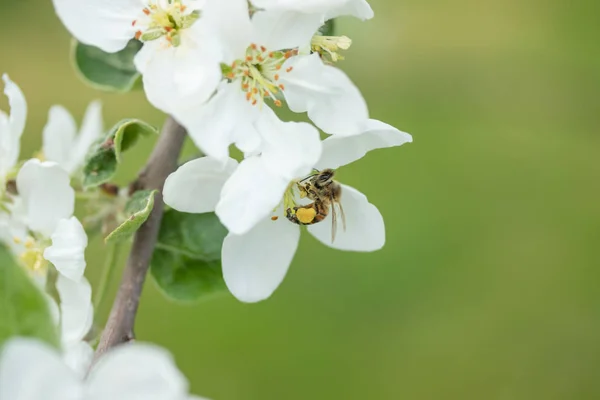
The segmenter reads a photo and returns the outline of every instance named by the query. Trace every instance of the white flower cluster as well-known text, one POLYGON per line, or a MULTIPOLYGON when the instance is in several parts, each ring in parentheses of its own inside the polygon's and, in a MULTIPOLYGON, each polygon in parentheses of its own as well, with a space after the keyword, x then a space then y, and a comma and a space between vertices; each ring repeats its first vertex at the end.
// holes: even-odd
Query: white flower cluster
POLYGON ((346 74, 331 64, 342 58, 337 50, 349 48, 351 41, 345 36, 323 36, 318 30, 327 20, 347 14, 366 21, 374 16, 366 0, 181 0, 53 0, 58 16, 80 42, 111 52, 120 51, 133 37, 144 43, 134 61, 142 76, 147 97, 153 105, 171 115, 188 130, 189 135, 207 157, 186 163, 168 179, 164 189, 164 201, 176 210, 194 213, 215 212, 229 231, 222 250, 223 275, 229 289, 240 301, 255 302, 268 298, 283 280, 297 247, 300 233, 297 225, 307 225, 309 232, 326 245, 348 251, 375 251, 385 243, 385 227, 379 211, 359 191, 333 181, 334 169, 359 159, 371 150, 399 145, 412 141, 411 136, 379 121, 370 119, 366 103, 358 89, 346 74), (282 121, 271 108, 285 106, 295 113, 307 113, 312 123, 282 121), (239 164, 228 156, 232 143, 246 156, 239 164), (322 142, 319 130, 330 136, 322 142), (332 222, 321 223, 328 217, 332 222))
POLYGON ((78 219, 74 216, 75 192, 70 183, 71 179, 81 167, 89 147, 103 132, 100 103, 94 102, 89 106, 79 135, 73 117, 61 106, 51 108, 48 122, 43 131, 44 142, 41 157, 19 163, 20 139, 25 127, 28 105, 20 88, 4 74, 5 91, 11 107, 9 115, 0 110, 0 242, 11 250, 15 258, 30 275, 44 294, 60 335, 60 352, 36 340, 13 337, 0 348, 0 400, 106 400, 144 398, 183 400, 201 400, 188 394, 188 382, 176 367, 171 356, 159 347, 143 344, 129 344, 111 351, 97 361, 90 370, 94 350, 85 339, 93 323, 94 312, 91 300, 91 287, 84 275, 86 264, 84 253, 87 246, 87 236, 78 219), (58 295, 59 305, 45 290, 51 282, 58 295), (49 283, 48 277, 51 270, 57 271, 56 279, 49 283))
POLYGON ((55 284, 60 298, 60 322, 63 334, 63 345, 67 352, 80 341, 90 328, 93 317, 90 285, 83 275, 86 264, 84 254, 87 243, 87 236, 79 220, 73 215, 75 204, 75 192, 70 183, 70 175, 80 167, 88 147, 102 132, 102 123, 99 103, 93 103, 88 110, 83 127, 79 135, 73 118, 63 107, 56 106, 51 109, 48 122, 44 130, 44 150, 48 155, 45 162, 35 158, 19 163, 20 139, 25 127, 27 114, 27 104, 21 89, 4 74, 5 91, 11 107, 10 116, 0 111, 0 242, 10 249, 18 261, 29 273, 40 288, 46 288, 50 262, 58 273, 55 284), (81 148, 83 154, 73 151, 81 148))

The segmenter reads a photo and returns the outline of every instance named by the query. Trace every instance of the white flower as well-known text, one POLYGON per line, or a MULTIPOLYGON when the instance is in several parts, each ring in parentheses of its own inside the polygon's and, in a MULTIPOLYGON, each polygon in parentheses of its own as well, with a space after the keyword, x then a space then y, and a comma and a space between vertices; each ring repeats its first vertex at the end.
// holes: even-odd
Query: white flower
POLYGON ((219 32, 226 29, 227 21, 225 13, 230 3, 238 2, 243 0, 216 1, 188 0, 53 0, 55 9, 59 17, 67 28, 80 42, 98 47, 107 52, 115 52, 123 49, 132 38, 140 39, 144 44, 134 61, 137 68, 143 75, 145 92, 152 104, 168 113, 173 106, 169 100, 187 96, 193 94, 197 101, 203 101, 211 95, 221 78, 220 62, 221 54, 217 37, 219 32))
MULTIPOLYGON (((241 301, 254 302, 268 298, 283 280, 297 247, 300 234, 300 227, 286 218, 286 209, 302 203, 295 195, 293 188, 305 175, 286 177, 273 173, 259 156, 246 158, 237 168, 232 160, 225 169, 219 163, 206 158, 193 161, 184 165, 168 178, 164 190, 164 198, 166 203, 176 209, 187 212, 208 212, 214 208, 221 221, 230 231, 223 244, 222 255, 223 274, 229 290, 241 301), (198 193, 208 196, 212 201, 197 207, 198 193), (215 202, 217 190, 220 198, 215 202)), ((383 219, 376 207, 370 203, 364 195, 352 187, 341 185, 342 190, 341 203, 345 216, 345 230, 341 215, 338 219, 337 236, 332 241, 332 224, 330 219, 308 226, 308 231, 325 245, 341 250, 366 252, 380 249, 385 243, 385 231, 383 219)), ((323 154, 311 167, 321 170, 328 168, 335 169, 359 159, 371 150, 402 145, 412 141, 412 137, 380 121, 368 120, 361 127, 362 134, 347 137, 333 136, 323 141, 323 154)), ((328 218, 332 218, 334 211, 330 210, 328 218)))
POLYGON ((234 143, 245 153, 259 152, 265 144, 265 135, 259 121, 263 113, 270 112, 267 100, 280 107, 285 101, 293 112, 306 112, 315 124, 329 134, 350 135, 358 133, 357 127, 369 118, 366 104, 358 89, 341 70, 323 63, 318 54, 300 56, 297 49, 310 46, 311 40, 324 19, 320 15, 277 10, 255 12, 250 20, 247 4, 238 7, 231 7, 229 17, 238 34, 223 37, 222 42, 226 65, 224 69, 225 81, 221 82, 215 95, 203 106, 199 107, 197 103, 183 104, 172 111, 173 115, 187 130, 197 146, 207 155, 225 162, 228 156, 229 145, 234 143))
POLYGON ((81 168, 91 145, 103 134, 103 125, 101 109, 101 103, 98 101, 90 103, 85 114, 79 134, 77 132, 77 126, 71 114, 62 106, 54 106, 50 109, 47 123, 43 131, 43 155, 46 160, 56 162, 62 167, 71 175, 81 168))
POLYGON ((71 187, 69 175, 55 162, 43 162, 36 159, 31 159, 26 162, 19 171, 16 181, 18 193, 22 201, 22 215, 27 226, 33 231, 38 232, 46 237, 50 237, 55 231, 61 219, 70 218, 74 210, 75 196, 74 191, 71 187))
POLYGON ((8 97, 11 110, 9 115, 0 109, 0 200, 5 189, 6 177, 11 171, 18 161, 20 150, 20 139, 25 127, 27 112, 27 104, 24 95, 18 86, 10 80, 7 74, 3 74, 2 78, 5 84, 4 93, 8 97))
POLYGON ((59 273, 56 283, 56 289, 60 298, 60 335, 63 358, 68 366, 81 376, 84 376, 91 363, 93 356, 93 349, 84 339, 93 324, 94 312, 91 297, 91 286, 85 277, 81 277, 77 280, 73 280, 59 273))
POLYGON ((71 187, 68 173, 55 162, 42 162, 36 159, 31 159, 24 163, 16 178, 17 195, 12 196, 8 214, 4 212, 0 222, 2 233, 0 237, 12 250, 16 258, 33 276, 37 276, 41 282, 45 282, 47 262, 52 262, 60 274, 78 282, 82 277, 86 265, 84 255, 87 244, 87 237, 79 221, 73 215, 75 199, 74 191, 71 187))
POLYGON ((373 12, 370 6, 366 0, 253 0, 252 4, 259 8, 269 10, 289 10, 297 12, 306 13, 319 14, 324 15, 324 19, 326 20, 345 15, 353 16, 362 20, 371 19, 373 16, 373 12))
POLYGON ((134 343, 120 346, 109 351, 94 364, 87 377, 73 371, 63 360, 60 354, 42 342, 30 339, 17 338, 6 342, 0 357, 0 399, 5 400, 188 400, 200 399, 189 394, 189 385, 186 379, 177 368, 171 355, 163 349, 150 344, 134 343))
POLYGON ((56 322, 60 327, 62 347, 67 364, 80 373, 84 374, 93 353, 91 347, 82 340, 92 326, 93 314, 90 284, 83 275, 86 265, 84 254, 87 243, 87 237, 79 221, 72 215, 74 206, 74 192, 70 185, 68 173, 55 162, 42 162, 36 159, 32 159, 24 163, 16 178, 16 188, 19 195, 11 195, 8 212, 0 213, 0 240, 8 245, 17 260, 29 273, 42 291, 46 288, 48 264, 50 261, 59 273, 55 282, 61 305, 57 306, 52 297, 45 294, 56 322))

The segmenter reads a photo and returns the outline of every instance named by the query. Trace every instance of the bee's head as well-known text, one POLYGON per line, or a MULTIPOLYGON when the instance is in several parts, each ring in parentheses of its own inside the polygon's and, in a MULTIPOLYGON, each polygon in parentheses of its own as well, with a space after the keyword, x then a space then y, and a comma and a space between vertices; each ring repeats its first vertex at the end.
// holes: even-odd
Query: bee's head
POLYGON ((332 169, 325 169, 318 174, 315 179, 315 183, 321 187, 331 183, 336 172, 332 169))

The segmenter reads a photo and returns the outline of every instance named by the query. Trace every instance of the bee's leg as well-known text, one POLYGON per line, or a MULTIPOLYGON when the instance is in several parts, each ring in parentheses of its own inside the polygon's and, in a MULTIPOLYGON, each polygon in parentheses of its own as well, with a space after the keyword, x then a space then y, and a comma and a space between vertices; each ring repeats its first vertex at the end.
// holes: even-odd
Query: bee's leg
POLYGON ((301 224, 296 215, 295 216, 296 206, 293 213, 291 208, 287 208, 286 211, 286 218, 290 221, 294 223, 299 225, 301 224))
POLYGON ((307 189, 302 185, 299 184, 301 183, 297 183, 298 191, 299 189, 300 198, 304 198, 307 197, 308 193, 307 189))

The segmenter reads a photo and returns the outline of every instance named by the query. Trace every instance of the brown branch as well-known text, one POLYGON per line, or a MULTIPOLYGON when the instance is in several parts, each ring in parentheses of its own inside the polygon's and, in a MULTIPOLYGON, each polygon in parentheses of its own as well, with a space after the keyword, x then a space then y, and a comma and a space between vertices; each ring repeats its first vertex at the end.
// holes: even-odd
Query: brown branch
MULTIPOLYGON (((123 275, 121 284, 95 354, 95 360, 113 346, 132 340, 134 336, 133 328, 143 285, 157 240, 164 209, 161 192, 155 196, 155 205, 148 219, 135 234, 131 251, 123 275)), ((146 165, 133 185, 136 190, 143 189, 157 189, 161 191, 167 176, 176 169, 178 159, 185 137, 185 130, 170 116, 165 123, 157 143, 146 165)))

